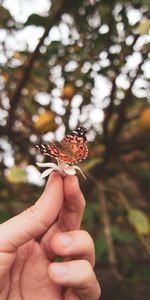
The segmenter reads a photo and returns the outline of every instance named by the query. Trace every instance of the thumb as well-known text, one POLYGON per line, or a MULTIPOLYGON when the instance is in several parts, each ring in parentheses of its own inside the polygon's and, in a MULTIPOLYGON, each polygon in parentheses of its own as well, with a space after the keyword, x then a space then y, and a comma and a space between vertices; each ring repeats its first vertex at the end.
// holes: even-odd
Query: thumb
POLYGON ((45 189, 42 195, 38 201, 32 206, 17 216, 11 219, 0 225, 0 251, 5 252, 11 252, 16 250, 20 246, 34 238, 37 237, 46 231, 55 220, 59 213, 63 200, 63 184, 62 179, 59 174, 53 173, 49 178, 45 189))

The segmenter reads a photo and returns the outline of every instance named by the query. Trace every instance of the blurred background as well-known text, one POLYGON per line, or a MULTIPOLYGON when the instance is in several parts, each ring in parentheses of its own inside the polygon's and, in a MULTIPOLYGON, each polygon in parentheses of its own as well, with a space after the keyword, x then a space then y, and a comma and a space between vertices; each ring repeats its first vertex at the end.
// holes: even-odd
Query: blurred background
POLYGON ((42 142, 51 142, 55 139, 61 140, 63 136, 80 125, 85 126, 88 130, 88 138, 89 156, 80 166, 88 179, 79 177, 81 188, 85 196, 87 204, 82 227, 90 232, 94 240, 96 248, 96 272, 102 287, 102 300, 138 299, 149 300, 150 284, 150 224, 149 220, 150 206, 149 198, 150 190, 150 79, 150 34, 150 0, 61 0, 57 1, 43 0, 5 0, 0 2, 0 223, 5 221, 33 204, 42 192, 45 182, 40 177, 40 170, 36 166, 36 162, 49 161, 35 151, 35 144, 42 142))

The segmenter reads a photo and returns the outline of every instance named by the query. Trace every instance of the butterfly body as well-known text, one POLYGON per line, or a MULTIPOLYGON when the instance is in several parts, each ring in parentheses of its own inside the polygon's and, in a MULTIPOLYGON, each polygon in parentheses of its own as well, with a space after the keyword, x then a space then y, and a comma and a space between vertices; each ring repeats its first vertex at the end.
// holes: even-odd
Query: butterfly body
POLYGON ((87 129, 83 127, 79 127, 69 135, 66 135, 60 142, 56 141, 50 144, 45 144, 37 145, 36 147, 42 154, 57 158, 66 163, 70 165, 75 164, 83 160, 87 157, 88 153, 88 149, 86 143, 86 137, 87 129))

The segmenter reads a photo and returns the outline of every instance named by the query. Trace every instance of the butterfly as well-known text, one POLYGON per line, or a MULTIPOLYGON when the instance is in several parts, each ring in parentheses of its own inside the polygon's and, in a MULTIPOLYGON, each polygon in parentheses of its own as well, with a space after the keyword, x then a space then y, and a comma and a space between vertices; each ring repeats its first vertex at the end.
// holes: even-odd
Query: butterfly
POLYGON ((87 140, 86 135, 88 130, 84 127, 79 127, 69 135, 66 135, 60 142, 56 141, 52 142, 54 143, 46 144, 36 145, 36 147, 42 154, 51 156, 52 157, 57 158, 62 161, 70 165, 79 163, 80 162, 86 158, 88 154, 88 148, 86 144, 87 140))

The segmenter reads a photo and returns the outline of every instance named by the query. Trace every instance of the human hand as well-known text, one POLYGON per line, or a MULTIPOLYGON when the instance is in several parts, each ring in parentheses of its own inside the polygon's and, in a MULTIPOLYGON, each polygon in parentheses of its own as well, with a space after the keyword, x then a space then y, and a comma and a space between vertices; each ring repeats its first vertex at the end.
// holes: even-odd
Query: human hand
POLYGON ((68 176, 63 180, 58 173, 53 173, 48 180, 45 190, 39 200, 31 207, 17 216, 0 225, 0 300, 10 299, 15 300, 28 299, 45 300, 49 299, 58 300, 75 300, 79 299, 94 300, 98 300, 100 293, 100 288, 93 270, 94 262, 94 247, 93 242, 88 233, 79 229, 85 205, 85 201, 79 187, 77 178, 73 176, 68 176), (55 259, 60 256, 64 258, 63 262, 54 262, 55 259))

